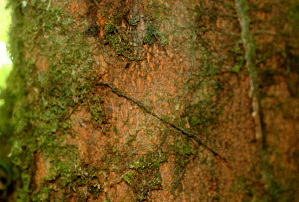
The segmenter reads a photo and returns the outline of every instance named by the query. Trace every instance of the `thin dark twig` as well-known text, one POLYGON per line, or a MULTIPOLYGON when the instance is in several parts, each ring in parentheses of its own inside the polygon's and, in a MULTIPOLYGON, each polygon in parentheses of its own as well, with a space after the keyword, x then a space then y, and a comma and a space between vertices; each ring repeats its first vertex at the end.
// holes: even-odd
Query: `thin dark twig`
POLYGON ((204 138, 193 133, 189 132, 173 123, 163 118, 151 110, 142 103, 129 95, 125 93, 124 93, 115 87, 105 82, 102 82, 97 85, 100 85, 108 87, 116 94, 121 97, 123 97, 131 101, 136 104, 146 112, 150 114, 158 119, 163 122, 174 128, 182 133, 188 137, 196 139, 199 143, 205 147, 210 151, 216 156, 218 156, 224 159, 219 153, 212 148, 211 148, 206 144, 203 142, 207 142, 212 145, 218 150, 225 152, 229 157, 230 155, 221 148, 214 143, 204 138))

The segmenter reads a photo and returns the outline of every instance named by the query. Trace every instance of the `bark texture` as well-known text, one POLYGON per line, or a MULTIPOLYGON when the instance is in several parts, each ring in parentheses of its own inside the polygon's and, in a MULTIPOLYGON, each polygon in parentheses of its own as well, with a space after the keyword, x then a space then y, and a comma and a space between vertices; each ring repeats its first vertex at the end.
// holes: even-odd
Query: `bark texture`
POLYGON ((6 192, 6 196, 13 201, 17 198, 23 201, 200 201, 293 200, 298 197, 296 173, 298 166, 297 154, 298 108, 298 40, 295 31, 299 29, 293 19, 297 17, 298 3, 289 0, 287 5, 278 1, 247 2, 247 7, 244 1, 221 1, 123 0, 76 0, 24 1, 10 0, 10 5, 13 9, 13 22, 10 34, 10 47, 14 68, 7 83, 8 88, 1 93, 6 103, 2 108, 1 120, 1 133, 5 134, 11 145, 9 157, 15 171, 13 177, 15 192, 6 192), (251 117, 252 112, 264 113, 263 120, 251 117), (259 141, 262 135, 267 146, 261 149, 259 141), (265 122, 263 135, 260 123, 265 122), (247 96, 251 90, 253 97, 247 96))
POLYGON ((235 0, 236 9, 237 11, 241 29, 241 37, 245 50, 245 56, 246 64, 249 70, 250 82, 251 89, 250 92, 250 96, 252 99, 252 108, 253 110, 252 115, 255 122, 256 128, 256 139, 263 145, 263 135, 262 120, 262 116, 260 106, 259 83, 258 79, 258 75, 256 65, 256 58, 255 43, 250 28, 250 21, 248 13, 248 6, 246 0, 235 0))

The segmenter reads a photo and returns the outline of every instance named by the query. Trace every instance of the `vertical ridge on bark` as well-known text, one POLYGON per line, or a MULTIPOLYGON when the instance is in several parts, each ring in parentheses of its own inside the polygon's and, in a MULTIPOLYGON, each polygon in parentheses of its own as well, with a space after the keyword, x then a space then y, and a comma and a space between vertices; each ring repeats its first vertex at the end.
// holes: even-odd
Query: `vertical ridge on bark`
POLYGON ((245 51, 246 66, 249 70, 250 82, 250 96, 252 100, 252 116, 254 120, 256 127, 256 140, 263 143, 263 137, 261 109, 260 102, 259 93, 258 86, 259 88, 258 75, 256 67, 255 54, 256 56, 255 45, 253 35, 250 30, 250 19, 247 12, 248 10, 248 6, 246 0, 235 0, 235 5, 237 12, 241 29, 241 37, 245 51))

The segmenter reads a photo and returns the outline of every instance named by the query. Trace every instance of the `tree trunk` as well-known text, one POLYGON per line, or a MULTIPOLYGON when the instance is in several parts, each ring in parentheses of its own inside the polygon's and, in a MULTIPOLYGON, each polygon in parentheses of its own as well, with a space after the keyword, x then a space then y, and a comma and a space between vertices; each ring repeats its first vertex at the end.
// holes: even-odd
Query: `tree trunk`
POLYGON ((284 45, 287 38, 298 42, 293 32, 296 23, 289 20, 282 36, 279 31, 283 21, 274 26, 270 21, 282 16, 289 19, 285 13, 293 14, 289 10, 298 8, 292 1, 285 7, 280 7, 282 3, 248 4, 248 17, 252 16, 252 34, 249 29, 249 21, 245 27, 249 32, 242 31, 241 6, 231 1, 206 1, 130 0, 24 1, 10 0, 10 5, 13 9, 13 21, 10 33, 10 50, 15 67, 8 80, 6 94, 2 92, 6 104, 1 108, 10 112, 0 115, 9 122, 1 122, 1 131, 11 142, 10 158, 15 168, 13 178, 15 193, 7 197, 13 201, 17 198, 24 201, 205 201, 251 200, 266 198, 270 200, 286 199, 290 200, 295 197, 296 173, 297 164, 295 160, 296 144, 297 115, 291 112, 298 98, 296 83, 298 79, 298 70, 294 66, 298 57, 294 43, 287 49, 284 45), (260 131, 252 115, 252 101, 248 96, 252 79, 255 97, 261 95, 261 108, 265 116, 265 135, 268 147, 262 151, 264 155, 259 155, 259 144, 256 140, 260 131), (269 24, 277 36, 271 39, 265 34, 258 35, 256 40, 256 58, 261 61, 253 61, 254 68, 250 68, 252 41, 253 33, 260 31, 260 20, 266 28, 269 24), (265 44, 281 47, 275 51, 265 44), (247 61, 250 71, 244 68, 247 61), (239 25, 236 9, 241 19, 239 25), (289 139, 283 139, 286 132, 289 139), (276 109, 277 104, 283 109, 276 109))

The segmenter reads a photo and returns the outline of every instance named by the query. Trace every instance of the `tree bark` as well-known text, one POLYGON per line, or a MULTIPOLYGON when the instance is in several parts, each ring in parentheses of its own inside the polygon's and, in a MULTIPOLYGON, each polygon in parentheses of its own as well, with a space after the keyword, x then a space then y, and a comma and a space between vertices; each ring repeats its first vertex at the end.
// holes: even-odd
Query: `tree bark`
MULTIPOLYGON (((278 61, 295 61, 290 58, 285 60, 277 53, 261 54, 265 40, 258 37, 256 49, 249 23, 249 9, 259 5, 248 4, 244 1, 167 1, 131 0, 23 1, 10 0, 13 11, 13 19, 10 35, 10 47, 14 68, 7 82, 8 89, 1 94, 6 103, 0 110, 7 109, 6 113, 1 113, 1 126, 0 133, 5 134, 11 144, 10 159, 14 166, 13 182, 15 193, 9 196, 11 200, 32 201, 176 201, 249 200, 266 198, 271 200, 291 198, 293 188, 285 190, 276 185, 281 183, 286 187, 295 187, 296 180, 281 180, 273 171, 278 170, 283 163, 289 164, 286 179, 294 179, 296 165, 293 160, 296 152, 293 145, 280 146, 282 153, 265 150, 265 158, 258 154, 261 139, 265 137, 262 132, 260 98, 257 68, 267 64, 257 63, 256 58, 264 57, 268 62, 278 58, 276 66, 282 69, 284 64, 278 61), (266 176, 269 186, 260 186, 266 176), (252 98, 248 99, 248 90, 252 92, 252 98), (240 35, 244 49, 239 44, 240 35)), ((289 134, 286 144, 296 139, 295 128, 288 125, 286 120, 296 120, 296 116, 289 115, 290 105, 286 102, 280 101, 285 111, 280 111, 274 107, 277 118, 273 118, 271 109, 265 107, 266 127, 277 125, 275 133, 280 139, 284 134, 276 122, 280 116, 289 134)), ((272 75, 275 68, 270 65, 260 77, 268 77, 267 83, 261 82, 265 96, 262 101, 272 107, 276 105, 271 93, 273 88, 284 89, 286 83, 292 84, 293 80, 284 80, 278 75, 272 75), (279 77, 276 83, 272 81, 279 77)), ((263 18, 259 14, 254 17, 251 25, 258 31, 258 23, 254 22, 263 18)), ((268 139, 269 148, 276 148, 275 140, 268 139)), ((294 102, 298 98, 283 94, 281 96, 294 102)), ((297 72, 291 71, 290 75, 283 78, 295 78, 297 72)))
POLYGON ((250 29, 250 21, 248 13, 248 6, 246 0, 235 0, 236 9, 237 11, 241 29, 241 38, 244 46, 245 52, 246 65, 249 71, 251 89, 250 90, 250 96, 252 100, 252 111, 253 109, 252 115, 254 119, 256 127, 256 140, 260 142, 261 146, 264 144, 263 130, 262 125, 262 112, 260 104, 259 87, 258 75, 256 67, 256 55, 254 37, 250 29))

